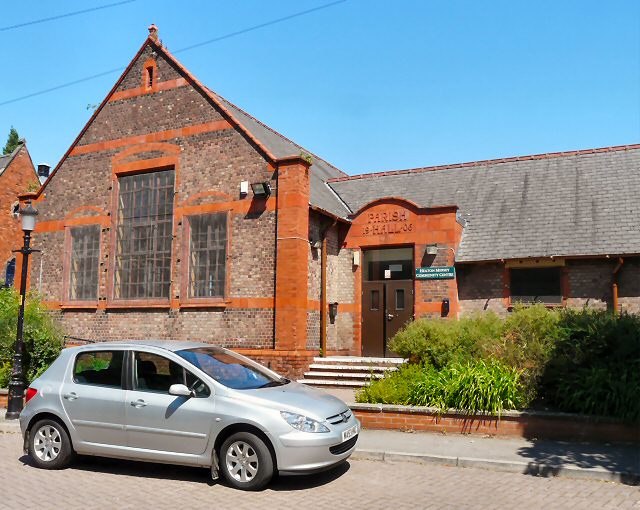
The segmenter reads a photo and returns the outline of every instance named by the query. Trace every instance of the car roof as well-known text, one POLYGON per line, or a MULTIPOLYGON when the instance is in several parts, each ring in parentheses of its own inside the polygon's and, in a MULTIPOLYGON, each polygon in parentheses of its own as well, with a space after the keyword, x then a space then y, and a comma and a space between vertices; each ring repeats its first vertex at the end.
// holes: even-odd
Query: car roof
POLYGON ((126 348, 147 347, 154 347, 163 349, 174 352, 180 350, 197 348, 202 347, 216 348, 224 351, 225 349, 217 345, 200 342, 196 342, 172 340, 118 340, 120 341, 99 342, 86 344, 74 347, 78 349, 100 347, 122 347, 126 348))

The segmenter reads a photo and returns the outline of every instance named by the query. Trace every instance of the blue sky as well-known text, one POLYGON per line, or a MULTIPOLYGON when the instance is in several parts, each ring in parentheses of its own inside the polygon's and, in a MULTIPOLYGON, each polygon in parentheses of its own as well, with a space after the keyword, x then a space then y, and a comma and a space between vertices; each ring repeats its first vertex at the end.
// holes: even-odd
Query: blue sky
MULTIPOLYGON (((275 129, 351 174, 528 154, 638 143, 640 134, 640 2, 571 0, 530 2, 430 0, 418 1, 347 1, 319 11, 176 55, 201 81, 275 129)), ((121 6, 0 32, 3 57, 3 78, 0 82, 0 102, 128 64, 147 34, 147 25, 157 23, 161 38, 171 51, 331 2, 327 0, 230 1, 138 0, 121 6)), ((100 103, 119 75, 115 73, 53 92, 0 106, 0 138, 3 144, 11 124, 26 138, 35 163, 56 164, 93 112, 86 105, 100 103)), ((111 0, 49 2, 22 0, 19 9, 5 11, 0 27, 115 2, 111 0)))

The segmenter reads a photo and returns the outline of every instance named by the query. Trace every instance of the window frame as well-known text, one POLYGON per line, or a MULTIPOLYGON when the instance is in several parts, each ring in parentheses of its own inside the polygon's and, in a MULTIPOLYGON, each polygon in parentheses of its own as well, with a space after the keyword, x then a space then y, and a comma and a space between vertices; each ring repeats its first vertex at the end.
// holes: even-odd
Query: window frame
POLYGON ((180 307, 199 307, 203 306, 216 307, 225 307, 230 301, 231 244, 232 220, 232 209, 224 209, 219 211, 215 211, 186 215, 183 216, 183 238, 181 254, 181 260, 184 265, 181 271, 180 294, 180 307), (225 279, 223 289, 223 296, 219 297, 191 297, 189 290, 191 266, 191 222, 192 218, 215 214, 224 214, 226 223, 225 279))
POLYGON ((86 223, 74 225, 65 225, 64 229, 63 260, 63 293, 61 302, 61 306, 68 308, 90 308, 97 307, 100 294, 100 279, 103 254, 102 225, 96 221, 90 223, 86 223), (71 268, 73 249, 73 245, 72 230, 78 228, 84 228, 87 227, 98 227, 98 256, 96 297, 92 299, 71 299, 70 295, 71 291, 71 268))
POLYGON ((127 384, 127 373, 129 369, 128 360, 128 349, 108 348, 102 348, 100 349, 89 349, 80 351, 75 355, 70 376, 72 383, 87 386, 94 386, 102 388, 109 388, 117 390, 125 391, 128 389, 127 384), (88 382, 80 382, 76 380, 76 367, 78 362, 78 358, 83 355, 95 353, 102 353, 104 352, 121 352, 123 357, 120 378, 120 386, 118 387, 110 385, 88 382))
POLYGON ((527 306, 532 306, 540 304, 548 308, 567 307, 568 289, 568 270, 567 266, 562 264, 552 265, 532 265, 524 265, 520 267, 516 266, 506 266, 504 275, 505 279, 505 289, 508 293, 506 305, 509 310, 513 309, 516 305, 527 306), (560 292, 558 302, 538 301, 521 301, 516 298, 521 297, 512 295, 512 270, 523 270, 521 269, 533 270, 556 269, 559 273, 559 280, 560 292))
POLYGON ((122 308, 170 308, 175 289, 175 270, 176 254, 175 245, 177 217, 177 190, 179 179, 177 159, 171 158, 170 164, 163 165, 141 166, 147 163, 143 160, 129 168, 125 163, 122 168, 113 168, 113 180, 111 206, 111 219, 109 243, 109 269, 107 281, 107 308, 117 309, 122 308), (172 207, 172 237, 170 257, 169 288, 169 295, 165 298, 116 298, 116 270, 117 236, 120 186, 120 178, 158 172, 172 170, 174 174, 174 197, 172 207))

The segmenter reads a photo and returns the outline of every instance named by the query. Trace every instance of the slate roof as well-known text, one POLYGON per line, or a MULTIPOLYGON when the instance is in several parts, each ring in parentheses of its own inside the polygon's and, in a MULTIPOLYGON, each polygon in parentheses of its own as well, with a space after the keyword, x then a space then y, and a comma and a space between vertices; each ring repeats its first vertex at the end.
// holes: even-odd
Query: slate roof
POLYGON ((456 258, 457 262, 550 256, 616 255, 640 253, 640 145, 634 145, 550 155, 543 155, 348 177, 331 180, 329 184, 354 211, 375 199, 390 196, 404 197, 423 207, 458 205, 462 216, 467 222, 456 258))
POLYGON ((312 156, 312 164, 310 168, 310 204, 341 218, 345 218, 351 211, 325 182, 329 179, 342 177, 346 174, 261 122, 231 102, 209 89, 210 93, 214 95, 247 129, 254 136, 276 157, 298 156, 302 153, 306 153, 312 156))

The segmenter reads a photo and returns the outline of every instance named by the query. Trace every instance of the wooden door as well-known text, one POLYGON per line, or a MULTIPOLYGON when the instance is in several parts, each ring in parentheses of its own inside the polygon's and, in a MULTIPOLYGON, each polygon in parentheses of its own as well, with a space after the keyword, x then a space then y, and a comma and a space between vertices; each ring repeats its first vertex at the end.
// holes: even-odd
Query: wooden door
POLYGON ((400 329, 413 318, 414 310, 413 281, 403 281, 390 281, 385 283, 385 301, 386 305, 385 318, 385 356, 389 357, 398 355, 388 349, 388 343, 398 331, 400 329))
POLYGON ((370 357, 383 357, 385 350, 385 308, 384 283, 380 282, 363 282, 362 287, 362 355, 370 357))

